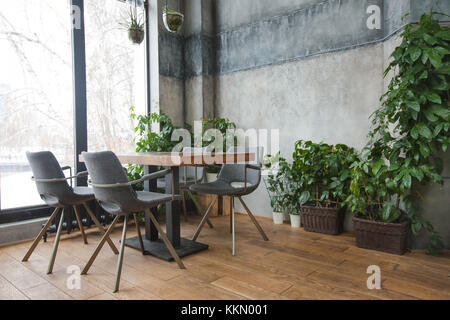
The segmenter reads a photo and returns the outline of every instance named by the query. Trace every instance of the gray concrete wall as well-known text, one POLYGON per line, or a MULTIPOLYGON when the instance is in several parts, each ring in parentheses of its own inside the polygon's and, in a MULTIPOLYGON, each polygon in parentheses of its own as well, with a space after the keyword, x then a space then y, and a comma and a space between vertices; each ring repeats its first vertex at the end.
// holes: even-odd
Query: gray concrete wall
MULTIPOLYGON (((379 105, 379 98, 386 89, 389 79, 383 79, 383 72, 389 62, 389 56, 399 42, 398 33, 407 21, 415 21, 433 5, 434 10, 450 14, 450 0, 421 1, 417 0, 252 0, 191 0, 183 3, 186 20, 182 37, 160 40, 164 47, 160 51, 160 73, 166 78, 183 78, 184 87, 179 81, 165 79, 166 85, 173 87, 168 92, 177 93, 184 89, 183 101, 171 102, 179 106, 172 109, 174 114, 180 111, 179 104, 183 104, 183 119, 189 123, 202 117, 212 115, 229 118, 243 128, 270 129, 280 129, 281 155, 291 159, 294 142, 299 139, 323 140, 329 143, 345 143, 360 149, 365 144, 370 125, 368 117, 379 105), (382 29, 372 31, 365 26, 369 15, 366 11, 369 5, 379 5, 382 15, 382 29), (400 18, 408 12, 412 13, 404 22, 400 18)), ((433 196, 429 209, 424 210, 425 216, 436 222, 448 241, 450 225, 442 216, 449 213, 444 189, 430 191, 433 196)), ((249 204, 257 215, 271 217, 271 207, 263 184, 255 193, 248 197, 249 204)), ((424 241, 418 239, 416 246, 423 246, 424 241)), ((347 220, 346 228, 351 230, 351 223, 347 220)))

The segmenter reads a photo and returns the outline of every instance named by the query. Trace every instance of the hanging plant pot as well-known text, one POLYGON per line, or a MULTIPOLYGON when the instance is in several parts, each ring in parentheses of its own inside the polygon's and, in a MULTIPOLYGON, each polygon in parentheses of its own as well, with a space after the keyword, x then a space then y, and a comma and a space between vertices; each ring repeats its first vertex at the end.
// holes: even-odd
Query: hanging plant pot
POLYGON ((182 13, 172 10, 168 9, 167 5, 164 9, 163 14, 163 21, 166 29, 171 33, 177 33, 180 29, 183 24, 184 20, 184 16, 182 13))
POLYGON ((143 41, 145 36, 145 32, 143 30, 139 29, 129 29, 128 34, 129 40, 136 44, 141 44, 143 41))

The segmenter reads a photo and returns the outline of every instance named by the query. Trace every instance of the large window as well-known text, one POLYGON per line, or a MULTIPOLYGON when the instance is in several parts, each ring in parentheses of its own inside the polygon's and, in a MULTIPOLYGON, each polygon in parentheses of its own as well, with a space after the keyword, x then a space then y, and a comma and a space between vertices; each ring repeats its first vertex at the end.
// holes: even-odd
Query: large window
POLYGON ((128 20, 129 5, 118 1, 106 0, 85 0, 85 22, 87 86, 88 146, 90 151, 112 150, 119 153, 134 151, 133 137, 134 137, 133 122, 130 118, 129 108, 133 105, 138 113, 145 113, 145 49, 144 44, 134 46, 127 37, 127 30, 121 25, 128 20))
POLYGON ((5 209, 42 204, 34 184, 30 179, 31 173, 24 152, 31 151, 52 150, 62 165, 73 165, 74 154, 73 141, 73 110, 71 38, 70 5, 68 0, 15 0, 13 1, 0 1, 0 163, 0 209, 5 209))

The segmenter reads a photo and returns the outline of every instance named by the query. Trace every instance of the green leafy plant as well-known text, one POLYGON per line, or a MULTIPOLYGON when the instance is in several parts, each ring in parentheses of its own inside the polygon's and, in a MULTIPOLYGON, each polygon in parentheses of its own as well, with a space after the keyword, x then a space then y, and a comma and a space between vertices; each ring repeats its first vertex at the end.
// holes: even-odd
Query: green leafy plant
POLYGON ((351 178, 351 172, 350 168, 351 164, 358 160, 358 156, 354 149, 343 144, 339 144, 334 146, 323 143, 314 143, 311 141, 298 140, 295 145, 295 150, 293 156, 293 163, 295 199, 294 205, 299 211, 301 206, 306 205, 321 207, 338 207, 342 205, 344 200, 348 197, 351 178))
MULTIPOLYGON (((172 134, 178 127, 174 126, 170 118, 163 114, 153 113, 149 115, 138 115, 135 113, 135 109, 132 105, 130 108, 130 116, 133 120, 137 120, 137 125, 134 130, 136 135, 135 140, 136 148, 136 152, 171 152, 173 149, 180 141, 172 141, 172 134), (159 133, 152 132, 152 126, 158 123, 160 127, 159 133)), ((127 169, 127 174, 130 180, 136 180, 141 178, 144 173, 143 167, 138 165, 129 165, 127 169)), ((143 190, 143 183, 142 183, 135 186, 136 190, 143 190)))
MULTIPOLYGON (((206 119, 202 118, 202 142, 194 141, 194 145, 200 145, 203 147, 208 147, 217 139, 213 136, 209 137, 204 134, 210 129, 214 129, 218 130, 221 134, 223 138, 223 152, 226 152, 229 145, 236 146, 237 144, 237 139, 234 134, 234 130, 236 129, 236 124, 228 119, 226 118, 212 118, 206 119)), ((206 168, 208 173, 218 173, 222 167, 220 165, 211 165, 206 168)))
POLYGON ((382 105, 372 116, 373 130, 369 133, 370 141, 363 150, 364 161, 353 166, 355 178, 352 182, 352 195, 349 199, 350 208, 372 220, 391 222, 396 221, 401 201, 403 201, 410 221, 413 234, 418 235, 424 227, 432 236, 428 253, 436 254, 442 242, 431 224, 423 219, 413 203, 418 199, 411 191, 411 187, 414 182, 425 184, 430 182, 443 183, 442 177, 443 161, 438 155, 439 152, 446 152, 450 141, 450 92, 450 29, 441 25, 432 16, 439 13, 432 12, 421 16, 419 25, 408 24, 401 35, 402 43, 393 52, 392 61, 385 72, 385 78, 392 71, 393 77, 385 94, 381 97, 382 105), (376 212, 366 209, 373 206, 375 200, 376 212), (396 197, 395 204, 390 200, 396 197), (362 193, 363 197, 357 199, 362 193))
POLYGON ((273 211, 278 212, 298 214, 298 213, 292 205, 293 201, 294 194, 292 190, 292 183, 293 179, 292 164, 289 164, 285 159, 280 157, 278 163, 279 167, 277 171, 270 172, 266 179, 263 179, 270 198, 273 211))
POLYGON ((143 14, 138 13, 137 5, 135 1, 134 6, 130 6, 130 9, 128 14, 128 18, 125 22, 121 23, 127 30, 133 30, 144 31, 145 19, 143 14))

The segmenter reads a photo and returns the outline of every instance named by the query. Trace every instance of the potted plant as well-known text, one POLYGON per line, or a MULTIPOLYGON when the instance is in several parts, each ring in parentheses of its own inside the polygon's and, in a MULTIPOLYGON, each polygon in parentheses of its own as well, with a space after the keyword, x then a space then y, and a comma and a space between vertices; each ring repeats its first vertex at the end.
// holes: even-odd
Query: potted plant
POLYGON ((166 4, 163 10, 163 20, 166 30, 171 33, 177 33, 180 29, 183 24, 184 20, 184 16, 182 13, 169 9, 167 4, 166 4))
MULTIPOLYGON (((444 183, 441 175, 443 167, 443 160, 438 156, 439 152, 446 152, 450 141, 450 28, 442 26, 432 18, 435 13, 421 15, 419 25, 408 24, 401 35, 402 43, 393 51, 391 63, 385 72, 385 77, 392 71, 392 78, 387 91, 382 97, 382 105, 373 115, 372 121, 373 129, 369 134, 370 140, 364 150, 364 162, 355 164, 349 204, 359 217, 374 222, 401 224, 400 204, 403 204, 413 234, 417 235, 423 230, 427 230, 432 237, 427 252, 434 255, 442 245, 441 238, 428 221, 424 220, 414 203, 417 199, 417 192, 411 192, 412 183, 444 183)), ((397 248, 396 253, 404 252, 405 243, 397 248)), ((376 227, 381 233, 392 226, 376 227)), ((361 234, 356 233, 358 243, 362 246, 361 234)))
POLYGON ((352 165, 352 175, 353 177, 350 188, 351 192, 346 202, 350 210, 356 214, 353 217, 354 230, 356 241, 358 247, 387 252, 395 254, 403 254, 406 250, 409 231, 409 222, 407 214, 400 207, 400 199, 409 181, 396 178, 394 170, 387 166, 383 159, 379 159, 374 162, 364 160, 356 162, 352 165))
POLYGON ((289 187, 291 179, 291 165, 283 158, 279 158, 279 163, 278 161, 279 169, 276 171, 271 171, 268 176, 264 180, 265 185, 270 197, 271 205, 273 212, 273 218, 274 224, 283 224, 284 218, 285 213, 289 211, 292 202, 289 193, 289 187))
POLYGON ((143 42, 145 35, 144 27, 145 25, 145 19, 143 13, 138 13, 138 6, 136 1, 134 1, 134 5, 131 5, 127 21, 122 24, 128 31, 128 36, 131 42, 139 45, 143 42))
MULTIPOLYGON (((226 152, 228 146, 237 146, 237 140, 234 135, 234 131, 236 128, 236 124, 228 119, 226 118, 212 118, 206 119, 202 118, 202 136, 196 138, 201 138, 201 141, 193 141, 193 144, 197 146, 201 146, 204 148, 211 148, 215 141, 215 129, 222 135, 223 141, 223 146, 220 146, 220 150, 214 150, 217 152, 221 151, 226 152)), ((217 176, 220 171, 222 167, 221 165, 210 165, 206 167, 206 178, 207 182, 213 182, 217 180, 217 176)))
POLYGON ((351 179, 350 165, 357 160, 358 156, 354 149, 342 144, 334 146, 323 143, 316 143, 301 140, 295 143, 295 150, 293 156, 293 163, 295 199, 301 213, 302 224, 306 231, 336 235, 343 231, 343 227, 346 209, 343 202, 347 197, 351 179))

